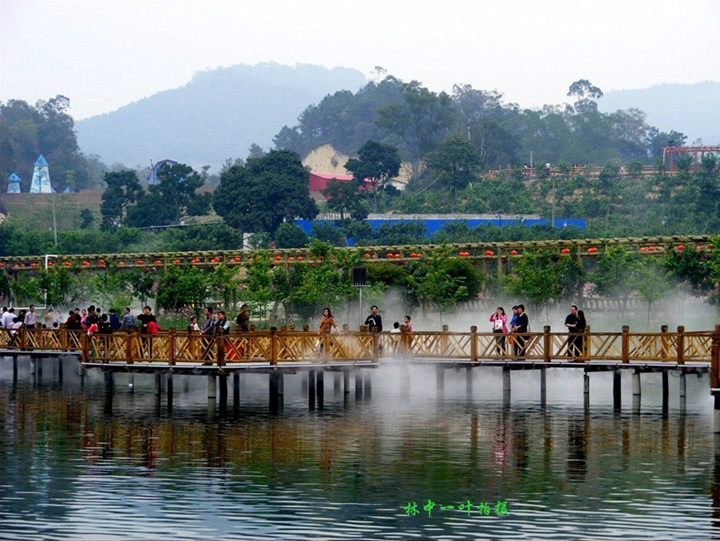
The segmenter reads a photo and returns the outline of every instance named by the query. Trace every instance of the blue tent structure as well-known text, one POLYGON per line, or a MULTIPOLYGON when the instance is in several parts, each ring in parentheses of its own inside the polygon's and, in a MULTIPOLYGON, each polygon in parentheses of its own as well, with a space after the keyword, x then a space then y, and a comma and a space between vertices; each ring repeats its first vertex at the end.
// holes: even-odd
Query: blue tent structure
POLYGON ((7 184, 7 194, 16 193, 21 193, 20 185, 21 179, 17 174, 13 173, 8 177, 7 184))
POLYGON ((50 179, 48 163, 42 154, 36 159, 32 180, 31 182, 30 193, 52 193, 52 189, 50 179))

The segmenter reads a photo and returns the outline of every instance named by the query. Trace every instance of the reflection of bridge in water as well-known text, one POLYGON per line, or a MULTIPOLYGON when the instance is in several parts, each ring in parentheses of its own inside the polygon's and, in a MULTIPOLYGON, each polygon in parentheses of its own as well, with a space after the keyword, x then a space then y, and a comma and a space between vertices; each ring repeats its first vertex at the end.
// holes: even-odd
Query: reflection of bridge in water
POLYGON ((155 393, 160 396, 165 376, 169 406, 172 400, 172 375, 204 376, 208 378, 208 397, 214 406, 218 391, 222 408, 228 397, 228 376, 232 375, 236 404, 239 399, 239 374, 244 373, 268 374, 270 403, 275 407, 282 403, 284 375, 301 373, 306 377, 309 405, 323 407, 325 373, 334 375, 334 388, 342 387, 346 396, 351 392, 350 379, 354 376, 355 397, 371 397, 371 369, 386 366, 400 367, 400 388, 408 388, 413 367, 432 366, 437 370, 437 391, 443 393, 445 370, 467 370, 467 394, 472 395, 472 370, 487 367, 501 367, 503 376, 503 393, 508 401, 511 389, 511 372, 518 370, 537 370, 540 375, 540 399, 543 404, 547 401, 547 370, 555 368, 582 369, 584 374, 584 395, 589 399, 589 377, 592 372, 613 372, 613 401, 618 407, 621 402, 621 376, 623 371, 631 371, 633 397, 641 395, 641 374, 659 372, 662 378, 662 401, 666 409, 669 397, 669 371, 679 373, 679 393, 682 401, 687 397, 685 375, 710 373, 710 391, 716 398, 716 412, 720 409, 718 377, 720 362, 720 328, 720 324, 712 331, 685 332, 683 326, 670 333, 665 325, 660 332, 634 333, 625 325, 620 332, 589 332, 579 335, 555 333, 547 326, 540 332, 502 335, 478 332, 474 326, 468 332, 428 331, 396 334, 353 331, 323 335, 286 328, 213 336, 171 330, 152 336, 132 332, 88 337, 85 333, 63 329, 20 330, 15 334, 3 329, 0 335, 0 354, 13 359, 13 376, 17 378, 18 356, 30 355, 32 374, 42 372, 42 366, 65 354, 79 358, 78 370, 94 369, 104 372, 107 390, 112 394, 113 373, 150 374, 155 375, 155 393))

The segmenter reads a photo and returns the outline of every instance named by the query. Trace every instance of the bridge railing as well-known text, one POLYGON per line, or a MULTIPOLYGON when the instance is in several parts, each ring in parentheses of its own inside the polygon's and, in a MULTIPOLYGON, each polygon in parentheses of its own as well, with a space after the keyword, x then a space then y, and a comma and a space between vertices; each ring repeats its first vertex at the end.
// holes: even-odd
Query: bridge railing
POLYGON ((397 358, 423 360, 482 361, 530 360, 547 362, 572 359, 590 362, 601 361, 628 363, 666 362, 679 364, 712 362, 714 343, 720 348, 720 331, 686 332, 682 326, 672 333, 664 326, 660 332, 631 332, 627 326, 619 332, 588 332, 581 334, 553 333, 548 326, 541 332, 531 332, 520 335, 477 332, 477 327, 472 327, 470 332, 420 331, 399 334, 358 331, 319 335, 315 332, 272 330, 214 336, 170 330, 153 336, 130 332, 88 336, 85 332, 63 329, 0 329, 0 349, 14 351, 82 352, 83 361, 126 364, 147 363, 172 365, 193 363, 223 366, 241 363, 318 363, 368 361, 381 362, 385 359, 397 358))

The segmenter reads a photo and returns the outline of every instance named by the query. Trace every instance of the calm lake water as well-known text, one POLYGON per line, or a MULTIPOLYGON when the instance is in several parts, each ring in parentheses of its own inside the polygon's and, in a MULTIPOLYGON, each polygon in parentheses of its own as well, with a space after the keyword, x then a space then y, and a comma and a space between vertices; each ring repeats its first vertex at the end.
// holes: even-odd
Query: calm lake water
POLYGON ((583 407, 582 370, 548 371, 548 405, 540 407, 538 373, 514 372, 511 403, 503 404, 499 369, 474 370, 473 397, 466 397, 465 371, 447 371, 443 397, 436 394, 434 371, 419 369, 412 375, 409 399, 400 392, 399 373, 391 368, 373 371, 372 399, 359 401, 333 392, 333 377, 326 374, 324 410, 309 410, 298 375, 285 377, 285 402, 280 412, 269 411, 267 376, 243 376, 239 411, 208 413, 205 377, 175 378, 172 411, 168 411, 166 397, 156 404, 151 376, 136 375, 131 391, 127 374, 116 376, 112 412, 105 403, 102 375, 91 370, 82 382, 75 372, 75 361, 65 361, 62 385, 48 366, 39 382, 31 379, 27 361, 21 361, 18 382, 13 382, 10 358, 0 365, 0 539, 473 539, 479 538, 576 539, 694 539, 720 536, 720 447, 712 432, 712 410, 707 378, 688 377, 688 399, 683 408, 677 396, 677 378, 671 377, 671 403, 664 417, 660 405, 660 375, 644 376, 641 406, 630 401, 630 374, 623 374, 623 407, 614 410, 610 374, 592 374, 590 408, 583 407))

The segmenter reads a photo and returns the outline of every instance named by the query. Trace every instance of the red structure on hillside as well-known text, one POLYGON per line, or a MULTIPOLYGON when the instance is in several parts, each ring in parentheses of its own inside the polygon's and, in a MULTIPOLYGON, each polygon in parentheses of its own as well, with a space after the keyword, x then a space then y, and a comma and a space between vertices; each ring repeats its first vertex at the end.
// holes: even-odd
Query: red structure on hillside
POLYGON ((720 146, 700 146, 696 147, 663 147, 663 163, 669 172, 678 170, 676 163, 677 159, 685 155, 690 155, 693 159, 689 170, 694 170, 698 169, 703 158, 706 153, 720 156, 720 146))
MULTIPOLYGON (((311 194, 321 194, 321 192, 327 188, 328 184, 331 180, 335 180, 345 182, 353 181, 353 175, 330 174, 316 173, 310 173, 309 190, 311 194)), ((365 181, 365 190, 369 190, 371 182, 368 178, 365 181)))

